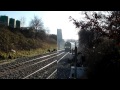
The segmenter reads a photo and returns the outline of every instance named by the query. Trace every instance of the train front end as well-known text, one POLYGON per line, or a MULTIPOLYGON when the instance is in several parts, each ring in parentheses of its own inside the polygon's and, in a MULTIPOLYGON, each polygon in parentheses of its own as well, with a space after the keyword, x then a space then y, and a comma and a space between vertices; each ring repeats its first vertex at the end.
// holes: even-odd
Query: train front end
POLYGON ((66 42, 64 48, 66 53, 67 52, 71 52, 71 43, 70 42, 66 42))

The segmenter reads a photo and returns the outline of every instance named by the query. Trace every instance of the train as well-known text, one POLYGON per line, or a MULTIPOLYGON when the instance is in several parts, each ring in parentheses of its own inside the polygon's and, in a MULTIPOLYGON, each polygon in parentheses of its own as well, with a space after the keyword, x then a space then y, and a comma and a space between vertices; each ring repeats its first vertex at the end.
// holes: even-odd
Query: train
POLYGON ((65 50, 65 52, 70 52, 75 49, 75 44, 71 42, 67 42, 69 41, 65 42, 64 48, 65 50))
POLYGON ((71 48, 71 43, 70 42, 66 42, 64 47, 65 51, 66 52, 70 52, 71 48))

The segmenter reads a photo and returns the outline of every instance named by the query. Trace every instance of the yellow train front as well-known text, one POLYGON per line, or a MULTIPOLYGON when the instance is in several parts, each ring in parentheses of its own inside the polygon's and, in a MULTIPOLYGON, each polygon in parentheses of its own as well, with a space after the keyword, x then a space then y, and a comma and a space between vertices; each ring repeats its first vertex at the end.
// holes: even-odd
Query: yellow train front
POLYGON ((66 42, 64 48, 66 53, 67 52, 71 52, 71 43, 70 42, 66 42))

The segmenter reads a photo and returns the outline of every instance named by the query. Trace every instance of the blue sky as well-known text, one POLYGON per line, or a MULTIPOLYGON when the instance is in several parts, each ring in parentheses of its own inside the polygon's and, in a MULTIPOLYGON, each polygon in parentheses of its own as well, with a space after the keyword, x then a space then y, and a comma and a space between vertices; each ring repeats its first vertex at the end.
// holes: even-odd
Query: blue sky
POLYGON ((35 15, 42 19, 43 23, 44 23, 44 27, 49 29, 51 34, 57 34, 57 29, 62 29, 63 39, 78 39, 78 37, 77 32, 78 32, 75 28, 75 27, 72 22, 69 21, 69 16, 73 16, 74 18, 79 19, 83 18, 83 17, 80 13, 82 12, 78 11, 0 11, 0 15, 6 15, 10 17, 8 18, 16 18, 14 19, 18 20, 22 17, 25 17, 26 19, 25 27, 26 26, 28 26, 30 21, 34 16, 35 15))

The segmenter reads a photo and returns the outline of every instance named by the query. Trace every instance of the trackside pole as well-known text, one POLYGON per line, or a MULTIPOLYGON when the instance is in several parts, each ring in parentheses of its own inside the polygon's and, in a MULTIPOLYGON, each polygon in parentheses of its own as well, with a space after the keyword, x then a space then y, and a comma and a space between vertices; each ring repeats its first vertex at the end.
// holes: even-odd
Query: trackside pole
POLYGON ((77 78, 77 50, 76 41, 75 44, 75 78, 77 78))

